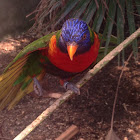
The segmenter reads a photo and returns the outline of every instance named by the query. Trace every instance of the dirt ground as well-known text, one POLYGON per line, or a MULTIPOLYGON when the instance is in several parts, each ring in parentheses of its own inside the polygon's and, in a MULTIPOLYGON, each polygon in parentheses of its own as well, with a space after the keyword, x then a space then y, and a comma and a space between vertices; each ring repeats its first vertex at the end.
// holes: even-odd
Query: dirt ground
MULTIPOLYGON (((24 140, 53 140, 57 137, 69 127, 73 124, 79 127, 79 133, 71 140, 104 140, 106 135, 110 128, 110 123, 113 103, 115 95, 117 84, 121 70, 117 66, 117 58, 116 58, 111 62, 99 72, 89 81, 81 88, 81 96, 74 95, 63 104, 54 112, 32 132, 24 140)), ((118 136, 122 140, 140 140, 140 64, 135 64, 132 57, 125 71, 120 84, 119 91, 116 108, 114 122, 114 130, 118 136)), ((17 135, 38 116, 51 104, 57 99, 55 99, 42 97, 36 98, 30 95, 26 95, 14 109, 7 111, 6 109, 0 112, 0 140, 11 140, 17 135)), ((20 37, 14 38, 8 37, 8 38, 0 42, 0 75, 4 69, 7 65, 25 45, 32 41, 32 39, 27 37, 20 37)), ((59 85, 59 80, 55 77, 48 75, 47 74, 44 81, 42 84, 48 93, 65 93, 64 89, 59 85)), ((128 57, 130 53, 125 56, 128 57)), ((140 59, 140 53, 139 56, 140 59)))

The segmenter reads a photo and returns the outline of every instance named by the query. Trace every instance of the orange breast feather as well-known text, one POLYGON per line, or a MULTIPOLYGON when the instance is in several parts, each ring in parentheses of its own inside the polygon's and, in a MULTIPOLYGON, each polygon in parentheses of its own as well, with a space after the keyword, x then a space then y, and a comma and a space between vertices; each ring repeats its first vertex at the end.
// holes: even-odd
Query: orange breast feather
POLYGON ((56 45, 56 37, 57 36, 53 35, 50 41, 48 53, 48 57, 52 64, 53 64, 60 69, 61 69, 68 72, 81 72, 88 68, 95 60, 96 62, 96 60, 98 53, 100 43, 99 42, 98 36, 94 33, 95 37, 94 39, 94 43, 91 47, 91 49, 87 52, 83 54, 77 55, 74 56, 73 61, 71 61, 68 55, 68 54, 61 52, 57 46, 56 45))

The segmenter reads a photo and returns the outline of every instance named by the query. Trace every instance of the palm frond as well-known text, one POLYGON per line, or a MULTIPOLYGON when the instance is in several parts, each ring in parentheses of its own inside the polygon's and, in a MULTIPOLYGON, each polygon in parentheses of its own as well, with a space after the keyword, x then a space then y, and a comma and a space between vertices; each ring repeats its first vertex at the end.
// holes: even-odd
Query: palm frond
POLYGON ((100 4, 100 6, 96 14, 93 24, 92 29, 93 27, 93 31, 94 29, 98 34, 101 27, 105 13, 106 9, 104 8, 103 4, 100 4))
MULTIPOLYGON (((133 7, 132 0, 127 0, 126 2, 127 16, 128 19, 129 31, 131 35, 134 31, 135 33, 136 27, 135 29, 135 24, 133 12, 133 7)), ((133 51, 135 58, 137 58, 138 49, 137 44, 138 44, 136 38, 132 43, 133 51)))
MULTIPOLYGON (((117 13, 117 44, 120 44, 124 39, 124 25, 125 21, 124 16, 125 5, 125 1, 120 1, 120 6, 118 6, 117 13)), ((124 56, 125 58, 124 54, 125 54, 123 49, 122 54, 122 64, 124 64, 124 58, 125 60, 124 56)), ((120 67, 120 54, 118 54, 118 64, 120 67)))
POLYGON ((105 50, 104 55, 108 54, 107 53, 108 48, 110 40, 111 35, 114 22, 115 15, 116 11, 116 1, 113 0, 109 2, 109 6, 108 15, 106 21, 106 25, 104 29, 103 35, 103 39, 106 35, 107 37, 105 46, 105 50))
MULTIPOLYGON (((117 41, 114 41, 116 45, 120 43, 128 36, 134 32, 138 27, 136 26, 140 21, 135 19, 139 19, 140 9, 140 1, 138 0, 126 0, 128 1, 122 0, 75 0, 41 0, 41 1, 36 10, 34 11, 37 12, 37 13, 35 17, 35 23, 31 29, 30 31, 32 31, 36 34, 40 34, 44 35, 53 31, 61 28, 64 21, 69 18, 78 18, 82 19, 88 23, 93 29, 95 32, 103 34, 101 38, 102 41, 101 46, 105 46, 105 50, 104 54, 106 55, 110 44, 112 40, 112 36, 116 36, 117 41), (126 27, 127 26, 128 26, 129 32, 127 32, 126 27)), ((132 44, 134 52, 134 53, 136 59, 138 51, 137 41, 136 39, 132 44)), ((124 62, 125 58, 124 54, 126 53, 123 50, 122 55, 122 62, 124 62)))
POLYGON ((135 2, 137 9, 139 16, 140 14, 140 1, 139 0, 135 0, 135 2))
POLYGON ((87 9, 84 14, 82 18, 83 20, 87 22, 88 25, 92 19, 93 16, 96 11, 96 5, 94 1, 91 1, 91 2, 87 8, 87 9))

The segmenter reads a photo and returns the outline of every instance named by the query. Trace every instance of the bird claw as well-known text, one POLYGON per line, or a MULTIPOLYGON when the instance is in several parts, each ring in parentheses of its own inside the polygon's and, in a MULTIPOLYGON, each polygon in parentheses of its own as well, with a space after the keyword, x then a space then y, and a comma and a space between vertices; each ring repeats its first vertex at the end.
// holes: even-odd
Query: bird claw
POLYGON ((43 90, 39 82, 36 77, 33 78, 34 84, 35 85, 33 85, 35 93, 39 96, 42 96, 43 94, 43 90))
POLYGON ((80 89, 77 87, 75 87, 77 86, 72 83, 68 82, 64 82, 63 86, 66 90, 70 90, 75 93, 79 95, 80 95, 80 89))

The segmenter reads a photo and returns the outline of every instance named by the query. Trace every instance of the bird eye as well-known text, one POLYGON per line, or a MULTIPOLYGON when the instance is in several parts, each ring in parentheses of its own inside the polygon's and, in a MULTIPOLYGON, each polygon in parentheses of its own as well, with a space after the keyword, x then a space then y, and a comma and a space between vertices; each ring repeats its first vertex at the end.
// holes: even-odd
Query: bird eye
POLYGON ((83 37, 83 39, 86 39, 86 34, 84 34, 83 37))

